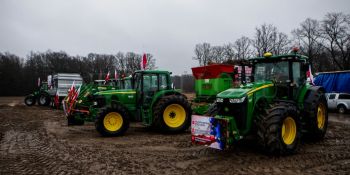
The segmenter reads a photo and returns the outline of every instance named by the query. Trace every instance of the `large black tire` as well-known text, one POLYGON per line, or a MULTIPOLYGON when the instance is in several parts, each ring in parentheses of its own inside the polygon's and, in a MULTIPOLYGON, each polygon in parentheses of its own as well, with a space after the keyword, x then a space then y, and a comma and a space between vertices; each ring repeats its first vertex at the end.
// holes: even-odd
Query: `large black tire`
POLYGON ((25 97, 24 102, 27 106, 31 106, 35 104, 36 102, 36 100, 34 96, 33 95, 29 95, 25 97))
POLYGON ((304 104, 303 121, 303 127, 305 134, 306 137, 310 139, 315 141, 322 140, 324 137, 327 130, 328 124, 328 110, 327 101, 325 95, 322 91, 318 91, 314 92, 310 92, 305 100, 304 104))
POLYGON ((298 116, 298 112, 295 104, 291 103, 276 103, 269 109, 264 113, 259 115, 256 122, 257 126, 257 138, 260 145, 264 152, 275 155, 287 155, 295 153, 298 148, 300 142, 301 134, 301 125, 300 120, 298 116))
POLYGON ((103 136, 118 136, 122 135, 126 132, 129 127, 129 115, 126 109, 120 105, 116 105, 115 108, 108 108, 103 110, 96 119, 95 122, 95 127, 98 132, 103 136))
POLYGON ((185 131, 190 126, 192 110, 189 103, 188 102, 182 95, 168 95, 170 96, 166 96, 159 100, 159 102, 155 105, 154 110, 153 116, 155 117, 154 122, 155 126, 161 130, 161 131, 171 133, 177 133, 185 131))
POLYGON ((41 106, 46 106, 50 104, 50 96, 48 94, 44 93, 42 93, 41 95, 40 93, 38 100, 38 104, 41 106))

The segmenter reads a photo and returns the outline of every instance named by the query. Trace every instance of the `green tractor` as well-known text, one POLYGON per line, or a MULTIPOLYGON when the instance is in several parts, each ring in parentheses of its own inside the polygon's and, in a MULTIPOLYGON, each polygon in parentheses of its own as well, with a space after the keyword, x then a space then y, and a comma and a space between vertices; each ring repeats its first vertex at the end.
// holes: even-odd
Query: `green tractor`
POLYGON ((48 92, 48 83, 46 82, 42 82, 40 86, 39 90, 36 91, 29 95, 25 97, 24 101, 27 106, 31 106, 35 104, 36 102, 37 101, 40 106, 46 106, 50 104, 50 96, 48 92))
POLYGON ((214 148, 223 149, 233 146, 235 142, 250 136, 254 136, 262 149, 267 153, 281 155, 285 155, 295 153, 298 147, 302 135, 314 140, 319 140, 323 139, 327 129, 328 121, 327 101, 326 100, 324 87, 310 85, 307 81, 306 73, 309 68, 308 58, 293 52, 289 54, 273 56, 271 53, 267 53, 262 57, 253 58, 249 60, 252 67, 252 83, 243 84, 238 88, 229 89, 218 94, 215 103, 208 112, 206 116, 192 115, 192 143, 207 145, 214 148))
POLYGON ((92 83, 87 84, 82 86, 80 90, 79 94, 76 100, 69 99, 72 97, 66 96, 63 102, 63 108, 68 120, 68 125, 82 125, 86 122, 94 122, 97 110, 97 109, 92 107, 93 105, 93 100, 92 95, 97 92, 101 91, 112 90, 120 89, 131 88, 131 78, 128 77, 116 80, 112 79, 106 82, 105 80, 96 80, 92 83))
POLYGON ((172 88, 170 75, 171 73, 167 71, 147 70, 143 71, 137 71, 133 74, 132 79, 133 89, 110 90, 98 92, 94 94, 95 103, 94 107, 99 109, 95 122, 96 129, 102 136, 118 136, 123 134, 128 129, 130 121, 136 121, 141 122, 146 126, 157 128, 165 132, 174 133, 180 132, 185 130, 189 127, 191 120, 191 108, 185 96, 172 88))

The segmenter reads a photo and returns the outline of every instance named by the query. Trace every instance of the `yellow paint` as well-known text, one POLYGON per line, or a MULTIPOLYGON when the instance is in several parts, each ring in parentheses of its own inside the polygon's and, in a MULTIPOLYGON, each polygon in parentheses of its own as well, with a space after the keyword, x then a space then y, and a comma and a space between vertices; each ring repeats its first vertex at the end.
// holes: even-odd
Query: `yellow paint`
POLYGON ((291 117, 288 117, 284 119, 282 126, 282 136, 283 142, 287 145, 288 145, 292 144, 295 140, 297 131, 296 124, 295 120, 291 117))
POLYGON ((317 125, 319 129, 323 129, 325 124, 326 119, 326 115, 325 112, 326 114, 325 110, 326 112, 325 105, 321 103, 320 103, 318 107, 317 116, 317 125))
POLYGON ((116 112, 111 112, 107 114, 104 119, 103 122, 105 129, 112 132, 118 131, 122 127, 123 123, 123 119, 120 113, 116 112))
POLYGON ((258 88, 252 90, 247 93, 248 95, 249 96, 253 94, 253 93, 257 91, 265 88, 275 86, 272 84, 266 84, 268 85, 264 85, 258 88))
POLYGON ((163 118, 166 125, 172 128, 176 128, 179 127, 184 124, 186 117, 186 112, 185 110, 181 105, 177 104, 172 104, 168 106, 167 106, 163 113, 163 118))

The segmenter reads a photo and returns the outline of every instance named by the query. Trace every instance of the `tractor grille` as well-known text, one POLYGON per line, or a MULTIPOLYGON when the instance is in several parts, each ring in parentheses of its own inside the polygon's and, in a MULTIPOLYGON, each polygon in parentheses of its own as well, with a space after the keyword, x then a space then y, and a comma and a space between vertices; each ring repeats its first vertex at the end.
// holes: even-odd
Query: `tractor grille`
POLYGON ((247 102, 247 98, 245 99, 243 103, 231 103, 230 104, 229 99, 225 98, 223 102, 224 103, 217 103, 218 107, 218 114, 224 116, 233 116, 235 119, 238 129, 244 129, 246 125, 247 115, 247 107, 248 109, 247 102))

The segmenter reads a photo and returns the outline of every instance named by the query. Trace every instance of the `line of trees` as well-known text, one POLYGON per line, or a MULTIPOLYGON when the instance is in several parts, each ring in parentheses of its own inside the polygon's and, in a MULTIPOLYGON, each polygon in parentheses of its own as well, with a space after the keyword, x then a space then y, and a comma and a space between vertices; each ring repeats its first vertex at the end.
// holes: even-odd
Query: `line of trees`
MULTIPOLYGON (((56 73, 80 73, 82 76, 85 82, 90 82, 96 79, 103 79, 109 70, 112 76, 116 69, 119 76, 123 75, 127 76, 136 70, 140 70, 142 54, 131 52, 124 53, 120 52, 114 55, 110 54, 101 54, 91 53, 86 56, 72 56, 62 51, 58 52, 48 51, 44 52, 32 52, 24 58, 21 58, 13 54, 7 52, 5 53, 0 53, 0 96, 25 95, 30 93, 37 88, 37 80, 39 76, 42 80, 46 80, 48 75, 56 73)), ((147 54, 147 68, 151 69, 155 68, 155 60, 151 54, 147 54)))
POLYGON ((319 20, 308 18, 300 23, 300 24, 296 29, 292 30, 290 36, 282 32, 278 31, 277 27, 271 24, 263 24, 255 28, 255 35, 251 38, 244 36, 231 43, 225 44, 221 46, 211 46, 210 43, 200 43, 195 46, 193 59, 197 60, 201 66, 210 63, 231 63, 235 60, 244 60, 250 57, 261 56, 267 52, 271 52, 274 54, 284 54, 289 52, 292 47, 300 47, 300 53, 308 56, 312 65, 313 69, 317 72, 339 70, 350 70, 350 14, 338 13, 327 13, 323 19, 319 20))

